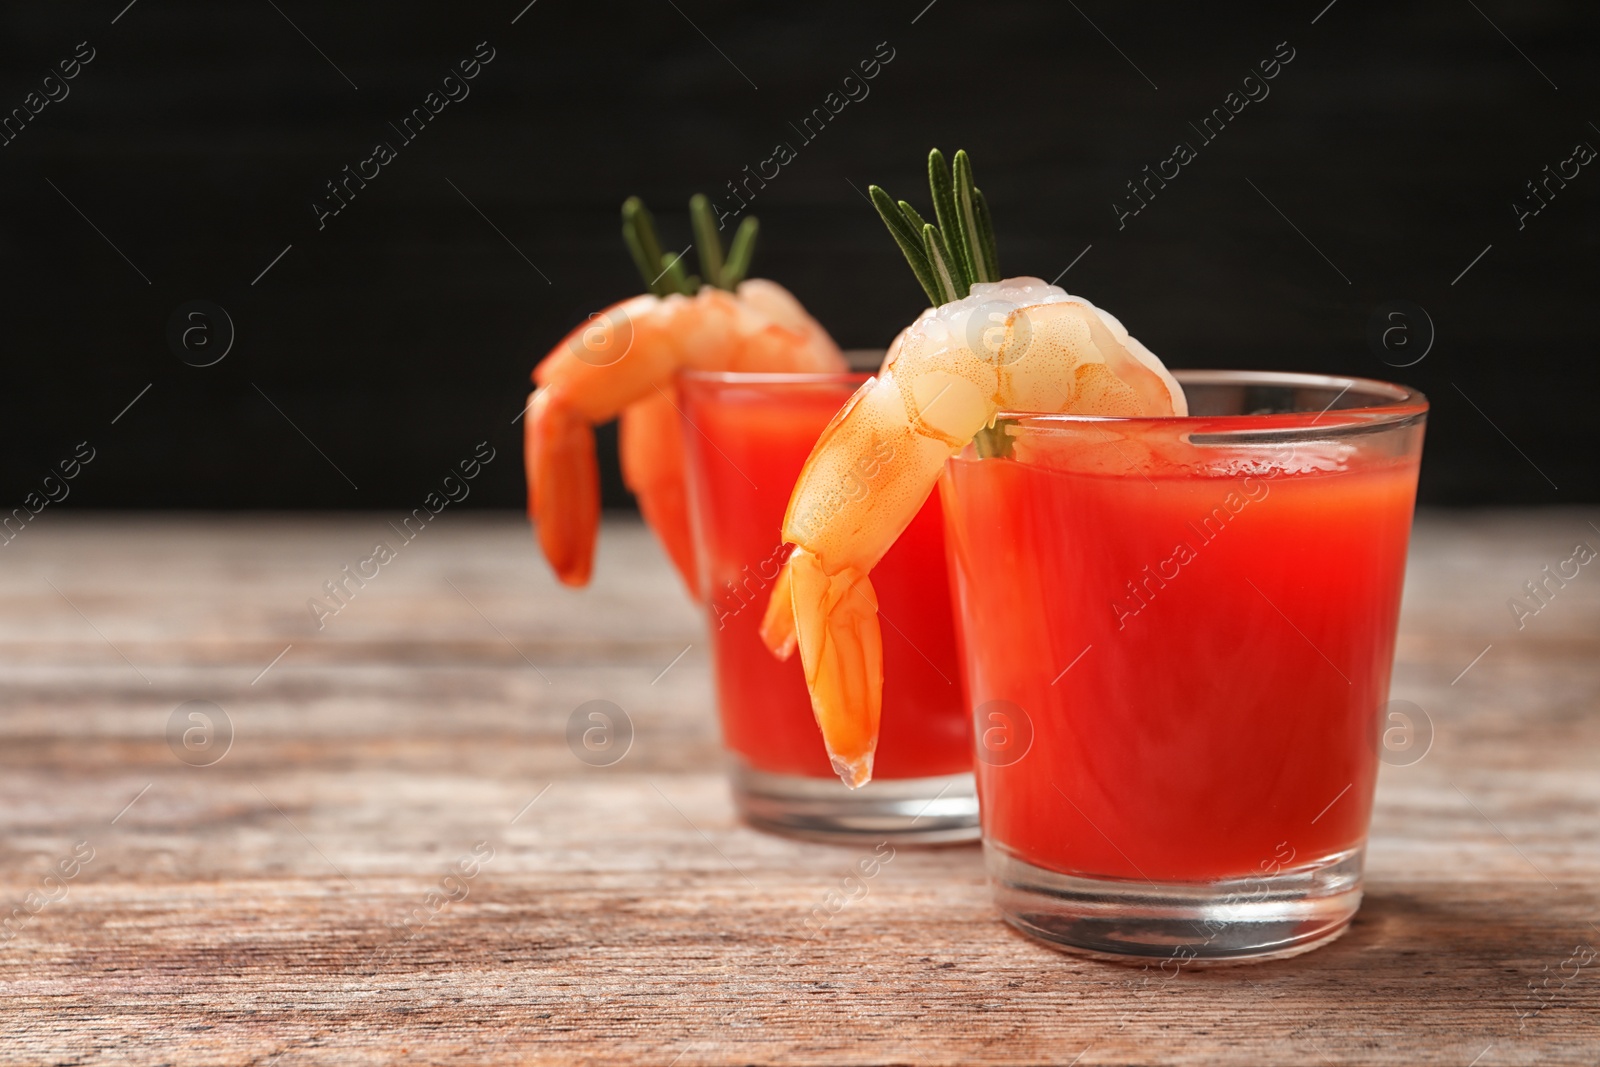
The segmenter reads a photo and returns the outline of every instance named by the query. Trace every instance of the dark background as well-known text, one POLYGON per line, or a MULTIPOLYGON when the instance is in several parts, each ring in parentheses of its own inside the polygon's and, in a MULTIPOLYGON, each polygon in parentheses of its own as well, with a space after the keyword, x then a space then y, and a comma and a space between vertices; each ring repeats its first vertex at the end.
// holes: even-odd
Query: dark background
MULTIPOLYGON (((1600 138, 1593 5, 1517 0, 1259 5, 1032 4, 954 0, 747 6, 700 0, 462 4, 116 1, 8 5, 0 19, 0 112, 16 107, 83 40, 97 56, 0 154, 3 350, 1 511, 9 511, 83 440, 96 450, 67 507, 412 508, 482 439, 500 451, 467 503, 521 506, 520 412, 532 364, 585 314, 642 289, 618 236, 618 204, 632 192, 651 203, 670 245, 689 241, 684 202, 697 189, 716 196, 785 140, 798 154, 751 204, 764 226, 753 272, 789 285, 845 346, 881 346, 922 307, 920 291, 859 190, 874 182, 925 206, 924 156, 930 145, 969 149, 995 215, 1004 272, 1053 277, 1089 247, 1061 283, 1111 310, 1172 367, 1278 367, 1396 378, 1424 389, 1434 404, 1421 492, 1431 504, 1564 503, 1598 500, 1594 296, 1599 161, 1587 167, 1519 232, 1512 206, 1528 180, 1600 138), (1438 335, 1423 361, 1400 371, 1384 364, 1366 340, 1374 309, 1397 298, 1425 307, 1438 335), (166 341, 173 310, 200 298, 225 307, 237 330, 230 354, 209 368, 186 366, 166 341), (407 146, 389 130, 483 40, 496 54, 469 88, 407 146), (1285 40, 1296 56, 1214 143, 1203 146, 1191 127, 1285 40), (311 204, 379 139, 395 142, 399 156, 320 232, 311 204), (792 129, 882 43, 895 57, 811 144, 792 129), (1184 139, 1200 156, 1120 231, 1111 203, 1184 139)), ((627 502, 611 473, 607 502, 627 502)))

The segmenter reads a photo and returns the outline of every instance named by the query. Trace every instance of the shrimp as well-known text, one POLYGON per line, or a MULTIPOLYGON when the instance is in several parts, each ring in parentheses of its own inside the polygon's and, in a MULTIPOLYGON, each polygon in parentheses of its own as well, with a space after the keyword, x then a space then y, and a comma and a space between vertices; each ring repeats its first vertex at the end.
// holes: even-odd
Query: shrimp
POLYGON ((624 481, 637 496, 643 516, 664 546, 690 592, 698 597, 699 581, 687 509, 683 451, 673 376, 680 368, 729 371, 834 372, 846 369, 845 360, 829 335, 782 285, 762 279, 747 279, 732 291, 705 286, 693 294, 644 294, 613 305, 573 330, 538 366, 526 411, 525 458, 529 495, 528 509, 546 558, 563 584, 582 587, 590 578, 599 517, 599 492, 593 426, 621 415, 620 450, 624 481))
POLYGON ((546 558, 562 583, 582 587, 591 577, 600 499, 592 426, 620 416, 619 452, 624 480, 692 595, 699 599, 699 577, 688 516, 682 436, 672 376, 680 369, 775 372, 841 372, 847 365, 835 342, 788 291, 773 281, 745 279, 759 224, 747 215, 724 252, 709 199, 697 194, 689 203, 703 280, 685 274, 681 254, 663 254, 650 213, 636 196, 622 205, 623 238, 650 292, 610 306, 570 332, 533 371, 537 388, 526 405, 525 452, 529 512, 546 558))
POLYGON ((993 436, 1002 410, 1140 417, 1187 413, 1184 393, 1163 365, 1110 314, 1037 278, 1019 277, 997 282, 973 282, 967 295, 926 310, 893 341, 880 373, 863 384, 821 435, 801 472, 783 522, 783 538, 795 546, 762 623, 763 639, 782 658, 798 644, 815 714, 835 770, 849 787, 870 781, 881 707, 882 649, 876 599, 868 575, 926 501, 947 461, 982 432, 993 436))

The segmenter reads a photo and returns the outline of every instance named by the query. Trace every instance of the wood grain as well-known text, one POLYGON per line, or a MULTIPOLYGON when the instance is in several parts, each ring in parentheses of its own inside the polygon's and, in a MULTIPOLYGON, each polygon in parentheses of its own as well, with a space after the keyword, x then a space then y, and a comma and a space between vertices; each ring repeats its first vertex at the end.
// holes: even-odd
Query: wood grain
POLYGON ((659 552, 635 524, 607 524, 593 589, 574 594, 548 578, 519 519, 456 513, 409 546, 319 631, 305 602, 386 534, 381 519, 51 517, 7 548, 0 576, 0 902, 16 907, 83 841, 94 857, 0 948, 0 1064, 601 1063, 1266 1063, 1593 1064, 1600 1056, 1600 962, 1562 967, 1577 945, 1600 946, 1600 574, 1586 568, 1519 632, 1504 601, 1581 539, 1600 546, 1592 512, 1424 515, 1414 544, 1394 693, 1427 709, 1437 736, 1421 763, 1382 771, 1364 909, 1341 941, 1294 961, 1170 974, 1070 958, 1020 938, 994 918, 977 849, 900 850, 861 898, 815 935, 801 924, 857 857, 852 849, 770 838, 737 824, 723 784, 702 626, 659 552), (564 742, 568 714, 592 697, 617 702, 636 727, 632 751, 609 769, 583 766, 564 742), (172 709, 196 698, 221 705, 236 730, 231 750, 209 768, 181 764, 165 740, 172 709), (485 840, 493 850, 458 901, 425 905, 456 862, 485 840), (414 937, 393 929, 420 908, 414 937))

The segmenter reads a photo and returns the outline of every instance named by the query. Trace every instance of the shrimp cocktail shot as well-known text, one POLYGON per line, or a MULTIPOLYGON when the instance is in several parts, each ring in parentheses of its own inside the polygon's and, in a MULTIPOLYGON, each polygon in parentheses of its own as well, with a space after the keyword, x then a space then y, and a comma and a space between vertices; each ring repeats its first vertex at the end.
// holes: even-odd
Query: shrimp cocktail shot
POLYGON ((745 819, 758 827, 810 838, 930 843, 977 839, 978 823, 970 723, 959 685, 955 636, 945 562, 943 518, 937 497, 930 497, 875 572, 882 611, 894 623, 884 633, 883 751, 873 789, 851 790, 840 784, 815 724, 800 661, 771 656, 762 638, 763 608, 788 551, 778 535, 790 489, 820 433, 867 376, 860 374, 757 374, 686 372, 679 377, 697 552, 703 566, 723 737, 732 756, 734 798, 745 819))
POLYGON ((932 304, 893 341, 880 374, 863 384, 818 440, 794 488, 782 532, 794 546, 770 609, 766 636, 780 654, 798 645, 817 722, 835 768, 848 786, 867 785, 879 753, 880 692, 886 687, 874 569, 939 486, 966 704, 973 721, 983 840, 1000 914, 1015 927, 1054 946, 1100 955, 1197 961, 1269 958, 1308 950, 1342 933, 1357 909, 1427 404, 1416 391, 1369 380, 1271 372, 1169 372, 1114 316, 1033 277, 1000 279, 988 209, 960 152, 949 171, 937 152, 930 159, 935 223, 873 186, 871 197, 932 304))
POLYGON ((591 426, 621 414, 620 452, 624 478, 690 592, 707 610, 723 739, 730 756, 734 800, 744 820, 761 829, 807 838, 940 843, 978 837, 970 721, 957 679, 954 625, 945 571, 944 526, 934 499, 882 565, 885 604, 904 627, 884 649, 890 684, 884 721, 895 752, 882 763, 882 788, 866 794, 841 787, 816 729, 800 664, 774 660, 760 637, 765 596, 787 552, 776 536, 790 488, 817 436, 866 376, 852 375, 828 333, 777 283, 745 278, 753 249, 756 221, 746 218, 725 253, 707 200, 699 195, 690 202, 701 277, 688 275, 675 254, 663 255, 652 218, 636 199, 624 205, 624 237, 650 292, 605 309, 570 333, 537 368, 526 433, 529 506, 545 554, 564 583, 582 586, 590 575, 600 505, 591 426))

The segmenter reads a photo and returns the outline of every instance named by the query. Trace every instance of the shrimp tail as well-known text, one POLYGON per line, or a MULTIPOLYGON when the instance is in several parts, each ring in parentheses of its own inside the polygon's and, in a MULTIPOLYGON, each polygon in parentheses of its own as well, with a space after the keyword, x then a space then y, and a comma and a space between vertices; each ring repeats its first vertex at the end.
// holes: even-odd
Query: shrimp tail
POLYGON ((796 649, 797 634, 791 588, 791 566, 787 561, 779 573, 759 627, 760 637, 771 653, 781 661, 787 661, 796 649))
POLYGON ((803 548, 796 548, 787 566, 798 645, 813 708, 834 769, 848 786, 855 789, 870 781, 881 712, 882 672, 882 643, 876 595, 865 572, 849 566, 828 575, 819 558, 803 548))
POLYGON ((620 419, 619 452, 624 482, 635 495, 644 519, 662 544, 694 600, 699 598, 698 568, 690 521, 685 473, 685 456, 677 408, 671 394, 660 389, 624 408, 620 419))
POLYGON ((591 575, 599 520, 599 482, 592 423, 568 402, 559 388, 547 387, 537 390, 528 404, 525 433, 525 460, 529 494, 528 509, 544 553, 561 582, 570 586, 586 586, 591 575))

